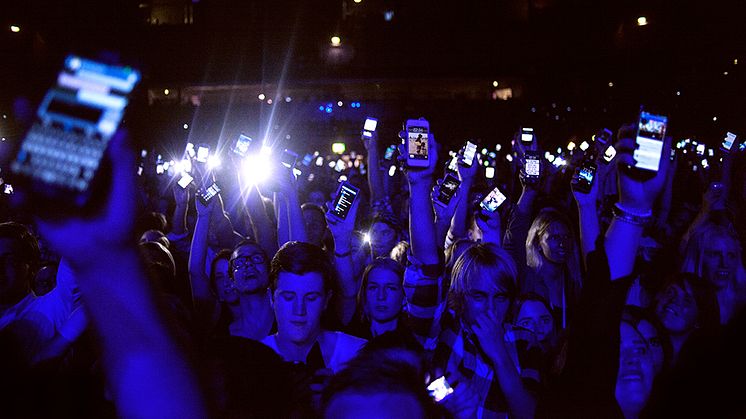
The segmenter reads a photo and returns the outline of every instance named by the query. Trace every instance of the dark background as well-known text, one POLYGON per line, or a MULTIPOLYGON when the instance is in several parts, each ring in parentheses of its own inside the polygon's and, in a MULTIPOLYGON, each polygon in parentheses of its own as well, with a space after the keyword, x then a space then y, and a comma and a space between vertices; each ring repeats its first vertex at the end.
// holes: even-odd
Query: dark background
POLYGON ((651 1, 528 0, 436 2, 415 0, 309 1, 271 0, 147 0, 77 1, 3 0, 0 11, 0 110, 11 117, 0 121, 0 134, 13 141, 23 133, 19 124, 13 124, 19 96, 27 97, 32 108, 53 81, 65 55, 72 52, 96 58, 103 51, 116 51, 120 61, 140 68, 145 75, 136 131, 141 142, 173 148, 187 140, 224 143, 241 132, 285 143, 302 152, 339 140, 358 146, 357 135, 366 114, 381 118, 381 135, 392 138, 405 118, 426 116, 440 141, 452 145, 473 137, 485 144, 506 143, 519 124, 536 126, 540 140, 549 147, 633 120, 641 104, 671 117, 671 133, 678 138, 694 137, 714 147, 728 130, 746 134, 743 69, 746 64, 745 17, 739 1, 651 1), (512 99, 494 100, 492 80, 512 89, 512 99), (258 100, 254 88, 277 100, 271 105, 258 100), (222 85, 221 93, 208 98, 203 89, 222 85), (333 34, 342 37, 342 45, 336 49, 329 44, 333 34), (650 24, 637 26, 639 16, 645 16, 650 24), (242 94, 231 86, 247 87, 242 94), (293 92, 292 103, 282 100, 293 92), (394 12, 389 22, 385 12, 394 12))

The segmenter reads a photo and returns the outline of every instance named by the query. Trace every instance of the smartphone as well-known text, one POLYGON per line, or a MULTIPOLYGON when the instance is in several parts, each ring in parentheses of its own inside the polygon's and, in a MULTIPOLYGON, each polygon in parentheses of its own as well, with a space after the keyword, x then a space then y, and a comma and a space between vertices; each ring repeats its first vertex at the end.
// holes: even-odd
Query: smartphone
POLYGON ((185 189, 191 184, 194 179, 191 175, 186 172, 182 172, 181 177, 177 183, 181 188, 185 189))
POLYGON ((193 159, 196 157, 196 153, 195 148, 193 143, 189 142, 188 141, 186 148, 186 153, 188 157, 193 159))
POLYGON ((396 151, 396 146, 394 145, 389 145, 385 151, 384 154, 384 159, 387 161, 391 161, 393 158, 396 151))
POLYGON ((444 376, 443 376, 430 383, 427 387, 428 392, 435 402, 440 402, 446 397, 454 392, 454 389, 450 386, 448 382, 444 376))
POLYGON ((202 163, 206 163, 208 159, 209 155, 209 146, 205 144, 200 144, 197 149, 196 158, 197 161, 202 163))
POLYGON ((736 134, 730 133, 732 132, 727 132, 726 136, 723 140, 721 148, 725 151, 730 151, 737 138, 736 134))
POLYGON ((633 151, 633 156, 636 161, 635 167, 638 169, 656 172, 659 168, 660 162, 668 120, 667 116, 656 115, 643 111, 640 115, 636 140, 637 148, 633 151))
POLYGON ((573 187, 576 190, 582 193, 589 193, 592 187, 597 169, 597 165, 591 161, 585 161, 578 168, 576 172, 575 181, 573 187))
POLYGON ((4 194, 10 195, 14 193, 14 190, 12 185, 10 184, 4 184, 4 194))
POLYGON ((291 150, 285 149, 282 154, 280 160, 283 166, 287 168, 291 168, 295 166, 297 160, 298 154, 294 152, 291 150))
POLYGON ((487 211, 492 212, 496 211, 503 203, 506 199, 506 197, 497 186, 480 202, 480 207, 487 211))
POLYGON ((471 167, 474 162, 477 150, 477 145, 469 141, 467 141, 461 161, 461 163, 467 167, 471 167))
POLYGON ((19 150, 11 163, 11 171, 24 182, 30 184, 31 195, 38 199, 53 202, 58 206, 63 203, 71 203, 73 207, 83 207, 91 197, 90 187, 99 168, 109 142, 119 127, 128 104, 130 95, 140 79, 140 72, 129 67, 108 65, 71 55, 65 59, 63 68, 57 78, 57 83, 46 94, 37 110, 36 119, 21 143, 19 150))
POLYGON ((458 167, 459 157, 458 155, 454 155, 449 162, 447 166, 447 170, 455 173, 458 171, 458 167))
POLYGON ((698 144, 696 147, 696 153, 701 156, 705 154, 706 147, 705 144, 698 144))
POLYGON ((206 206, 221 190, 217 183, 213 182, 213 184, 207 188, 200 188, 196 195, 199 200, 206 206))
POLYGON ((246 156, 248 152, 253 139, 243 134, 240 134, 232 150, 234 153, 242 157, 246 156))
POLYGON ((458 178, 449 173, 445 177, 442 182, 439 189, 439 194, 436 199, 435 203, 444 206, 448 206, 454 195, 460 186, 461 182, 458 178))
POLYGON ((306 154, 303 159, 301 163, 305 166, 310 166, 311 162, 312 164, 313 158, 314 156, 311 154, 306 154))
POLYGON ((493 179, 495 176, 495 168, 493 167, 486 167, 485 170, 485 177, 488 179, 493 179))
POLYGON ((521 130, 521 141, 527 143, 529 143, 533 141, 534 137, 534 128, 522 127, 521 130))
POLYGON ((377 127, 378 120, 374 118, 368 117, 367 116, 363 129, 363 136, 367 138, 371 138, 377 127))
POLYGON ((346 219, 353 203, 359 193, 359 189, 345 181, 340 183, 339 187, 329 212, 332 216, 342 221, 346 219))
POLYGON ((605 151, 604 154, 602 162, 608 163, 611 162, 614 158, 616 154, 616 152, 615 148, 611 145, 609 145, 605 151))
POLYGON ((525 167, 524 167, 526 175, 528 181, 534 182, 538 181, 541 174, 541 163, 540 158, 537 152, 528 149, 525 153, 525 167))
POLYGON ((606 145, 612 137, 612 131, 608 129, 605 128, 600 131, 594 136, 594 140, 604 145, 606 145))
POLYGON ((427 167, 429 164, 429 154, 428 150, 429 146, 429 123, 425 120, 408 120, 406 123, 406 133, 407 165, 410 167, 427 167))

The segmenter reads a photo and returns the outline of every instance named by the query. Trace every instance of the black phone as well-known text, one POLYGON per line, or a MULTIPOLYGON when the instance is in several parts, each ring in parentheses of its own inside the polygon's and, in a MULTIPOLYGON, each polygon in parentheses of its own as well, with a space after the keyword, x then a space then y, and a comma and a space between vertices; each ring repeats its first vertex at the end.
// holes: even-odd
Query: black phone
POLYGON ((538 152, 531 150, 527 150, 525 153, 525 164, 524 168, 526 175, 526 179, 530 182, 537 182, 541 175, 541 161, 538 152))
POLYGON ((57 78, 57 84, 47 92, 36 112, 36 120, 21 143, 20 148, 11 164, 11 170, 31 193, 33 200, 61 206, 84 207, 92 196, 91 188, 95 174, 99 171, 104 154, 110 140, 117 131, 122 120, 131 94, 141 77, 138 71, 130 67, 108 65, 72 55, 66 58, 62 69, 57 78))
POLYGON ((221 189, 217 183, 213 182, 209 187, 205 188, 200 188, 196 195, 199 200, 205 205, 209 205, 207 204, 220 193, 221 189))
POLYGON ((459 187, 461 182, 458 178, 449 173, 448 173, 443 180, 440 186, 438 195, 435 202, 440 205, 445 206, 449 205, 449 204, 459 187))
POLYGON ((341 221, 345 220, 359 192, 359 189, 345 181, 340 183, 335 198, 329 211, 331 215, 341 221))
POLYGON ((597 168, 597 165, 593 162, 589 160, 585 160, 576 170, 576 173, 573 184, 574 189, 582 193, 589 193, 593 185, 597 168))

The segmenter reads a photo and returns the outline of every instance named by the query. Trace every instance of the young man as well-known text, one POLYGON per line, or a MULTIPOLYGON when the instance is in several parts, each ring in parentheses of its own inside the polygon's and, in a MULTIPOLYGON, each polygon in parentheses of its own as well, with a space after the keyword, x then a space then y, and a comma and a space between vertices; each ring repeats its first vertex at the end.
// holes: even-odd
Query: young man
POLYGON ((328 369, 335 373, 340 370, 347 361, 353 357, 366 341, 343 333, 323 330, 321 326, 322 315, 330 300, 334 283, 333 268, 326 255, 322 249, 309 243, 295 242, 287 242, 276 254, 272 260, 270 270, 270 277, 277 328, 277 332, 261 341, 274 350, 287 361, 328 369))

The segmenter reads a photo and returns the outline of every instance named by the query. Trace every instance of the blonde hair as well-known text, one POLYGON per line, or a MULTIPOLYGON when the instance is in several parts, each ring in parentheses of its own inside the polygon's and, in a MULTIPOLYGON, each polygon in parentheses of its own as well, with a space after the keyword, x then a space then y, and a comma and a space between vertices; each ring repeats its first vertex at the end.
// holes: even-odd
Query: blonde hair
POLYGON ((582 281, 580 265, 580 257, 572 225, 567 217, 558 211, 552 208, 547 208, 540 211, 534 220, 529 230, 526 241, 526 260, 527 266, 537 271, 540 270, 545 261, 545 256, 542 252, 540 242, 542 237, 549 228, 551 224, 557 222, 566 226, 571 235, 572 248, 568 259, 565 264, 566 271, 573 284, 573 287, 578 293, 582 287, 582 281))
POLYGON ((456 261, 452 273, 449 295, 449 307, 453 309, 459 318, 463 313, 466 293, 468 292, 468 285, 471 279, 477 276, 483 276, 492 279, 496 286, 512 297, 517 294, 517 269, 514 261, 506 251, 492 243, 480 243, 470 246, 456 261))

